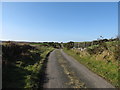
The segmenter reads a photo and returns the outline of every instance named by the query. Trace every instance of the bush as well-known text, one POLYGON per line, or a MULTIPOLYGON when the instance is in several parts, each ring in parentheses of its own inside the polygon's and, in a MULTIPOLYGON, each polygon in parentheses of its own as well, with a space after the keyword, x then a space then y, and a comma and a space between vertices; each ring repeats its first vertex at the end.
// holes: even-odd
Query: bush
POLYGON ((19 56, 22 51, 21 47, 18 45, 14 43, 10 43, 2 46, 2 51, 3 61, 5 61, 5 63, 10 62, 14 62, 18 57, 19 59, 19 56))
POLYGON ((104 50, 108 50, 107 46, 105 42, 103 42, 99 44, 100 45, 92 48, 87 48, 88 53, 91 54, 101 54, 104 50))
POLYGON ((64 48, 65 47, 68 49, 70 49, 74 47, 74 42, 70 41, 70 42, 64 44, 64 48))
POLYGON ((115 45, 115 49, 114 54, 115 60, 116 60, 120 61, 120 41, 116 43, 118 44, 115 45))
POLYGON ((29 49, 33 49, 31 46, 27 45, 19 45, 16 43, 10 42, 4 45, 2 45, 2 53, 3 61, 3 65, 10 64, 11 63, 15 63, 19 58, 20 60, 21 54, 21 53, 25 53, 28 52, 29 49))

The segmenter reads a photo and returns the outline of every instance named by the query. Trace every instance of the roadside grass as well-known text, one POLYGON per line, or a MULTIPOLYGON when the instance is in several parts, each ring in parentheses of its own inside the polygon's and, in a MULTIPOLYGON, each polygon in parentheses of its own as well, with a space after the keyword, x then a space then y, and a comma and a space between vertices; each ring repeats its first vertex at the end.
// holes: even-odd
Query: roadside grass
POLYGON ((35 52, 40 53, 41 53, 40 56, 41 57, 40 60, 39 60, 33 65, 29 65, 23 68, 26 70, 30 71, 32 73, 25 76, 26 77, 25 81, 26 85, 25 84, 24 88, 39 88, 40 86, 39 81, 40 83, 39 79, 42 78, 40 76, 42 69, 43 64, 45 60, 45 58, 46 58, 48 53, 54 49, 50 47, 48 48, 44 47, 40 47, 38 50, 38 51, 35 52))
POLYGON ((80 54, 76 54, 76 52, 72 50, 70 50, 64 49, 64 50, 67 54, 71 56, 81 63, 83 64, 91 70, 99 75, 108 81, 116 87, 119 87, 118 80, 118 62, 116 61, 106 62, 108 61, 102 60, 96 60, 96 58, 95 57, 90 55, 80 56, 80 54))
POLYGON ((43 78, 41 77, 40 76, 42 70, 43 72, 42 68, 47 56, 47 54, 53 50, 55 49, 51 47, 47 47, 41 46, 39 47, 36 48, 38 49, 30 50, 24 55, 22 56, 20 60, 16 60, 16 62, 15 63, 4 67, 3 70, 3 74, 2 72, 3 78, 3 88, 39 88, 40 86, 40 78, 43 78))

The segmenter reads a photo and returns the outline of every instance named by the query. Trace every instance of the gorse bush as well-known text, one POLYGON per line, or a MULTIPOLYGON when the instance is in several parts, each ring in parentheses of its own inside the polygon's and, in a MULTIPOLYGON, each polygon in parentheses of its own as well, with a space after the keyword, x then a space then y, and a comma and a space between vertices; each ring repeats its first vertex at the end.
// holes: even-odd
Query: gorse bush
POLYGON ((2 46, 2 51, 3 61, 3 65, 4 63, 7 64, 9 62, 15 62, 15 60, 19 58, 21 53, 22 53, 22 50, 20 46, 14 43, 9 43, 7 44, 2 46))
POLYGON ((20 59, 22 53, 26 53, 27 52, 31 49, 35 49, 34 48, 28 45, 19 45, 16 43, 10 42, 4 45, 2 45, 2 52, 3 62, 3 66, 11 63, 15 63, 16 61, 16 60, 20 59))
POLYGON ((23 45, 21 46, 22 52, 22 53, 26 53, 28 51, 32 49, 34 49, 36 48, 29 45, 23 45))
POLYGON ((101 54, 104 50, 108 50, 106 43, 100 43, 102 44, 98 44, 100 45, 93 48, 87 48, 88 53, 92 55, 93 54, 101 54))
POLYGON ((2 55, 3 59, 2 72, 2 87, 5 88, 31 88, 35 87, 36 88, 40 87, 40 84, 39 84, 42 77, 43 76, 40 76, 42 72, 40 71, 45 71, 41 68, 44 66, 44 62, 46 61, 47 54, 53 49, 52 47, 40 46, 39 45, 35 46, 34 46, 27 44, 12 42, 3 43, 2 44, 2 55))

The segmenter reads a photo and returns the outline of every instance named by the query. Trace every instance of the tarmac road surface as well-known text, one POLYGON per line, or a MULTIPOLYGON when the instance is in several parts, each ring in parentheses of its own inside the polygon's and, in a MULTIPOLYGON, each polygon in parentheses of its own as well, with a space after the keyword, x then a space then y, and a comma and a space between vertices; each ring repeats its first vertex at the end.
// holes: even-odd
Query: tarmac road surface
POLYGON ((50 54, 48 58, 48 61, 46 71, 46 80, 47 80, 43 87, 46 88, 116 88, 113 86, 108 82, 104 79, 99 76, 91 71, 83 65, 78 62, 73 58, 65 53, 62 49, 60 50, 61 49, 57 49, 50 53, 50 54))

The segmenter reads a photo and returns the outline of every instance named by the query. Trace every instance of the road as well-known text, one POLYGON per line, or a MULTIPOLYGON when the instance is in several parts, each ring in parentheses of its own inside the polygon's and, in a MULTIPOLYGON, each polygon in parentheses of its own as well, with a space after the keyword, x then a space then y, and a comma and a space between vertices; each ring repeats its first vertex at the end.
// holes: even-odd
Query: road
POLYGON ((102 78, 96 74, 91 71, 83 65, 76 61, 75 59, 63 52, 63 50, 59 50, 57 49, 53 51, 48 58, 48 61, 46 71, 46 82, 43 87, 46 88, 115 88, 112 85, 102 78))

